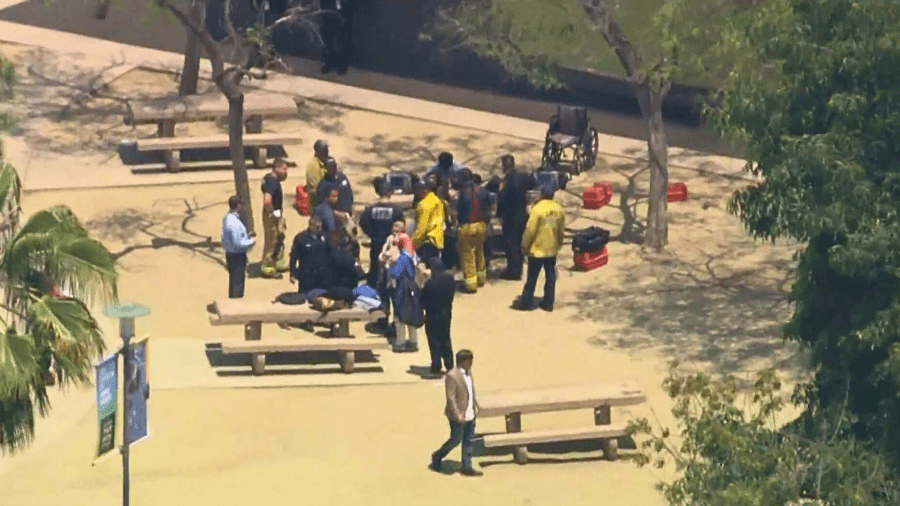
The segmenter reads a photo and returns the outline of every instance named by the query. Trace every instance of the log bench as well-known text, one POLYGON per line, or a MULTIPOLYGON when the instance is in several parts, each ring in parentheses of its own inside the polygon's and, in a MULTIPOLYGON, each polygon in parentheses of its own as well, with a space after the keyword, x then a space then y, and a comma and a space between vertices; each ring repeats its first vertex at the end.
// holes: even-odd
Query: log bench
POLYGON ((617 460, 618 445, 617 438, 626 435, 624 424, 611 424, 611 410, 612 406, 625 406, 641 404, 647 400, 642 390, 623 384, 603 384, 590 386, 566 386, 530 389, 517 391, 488 393, 479 396, 479 417, 490 417, 505 416, 506 434, 483 435, 484 447, 512 447, 516 464, 526 464, 528 459, 527 444, 600 439, 606 460, 617 460), (595 426, 569 429, 522 432, 521 417, 522 413, 533 413, 571 410, 593 408, 595 426))
MULTIPOLYGON (((335 342, 342 346, 348 341, 337 341, 333 338, 354 338, 348 329, 351 321, 370 322, 386 317, 382 310, 370 311, 357 307, 321 312, 306 305, 289 305, 268 301, 237 299, 227 299, 215 302, 210 305, 209 318, 211 325, 243 325, 246 345, 253 344, 264 347, 265 343, 259 343, 262 337, 262 323, 285 324, 333 324, 332 338, 316 341, 323 343, 335 342)), ((263 375, 265 368, 265 354, 270 353, 300 350, 278 350, 274 351, 243 351, 252 354, 251 360, 254 373, 263 375)), ((252 347, 248 349, 265 349, 252 347)), ((357 351, 353 349, 344 351, 357 351)))
POLYGON ((357 340, 353 338, 332 338, 313 340, 308 339, 300 340, 300 339, 260 341, 226 342, 221 343, 221 351, 223 355, 236 354, 257 354, 295 352, 326 351, 336 351, 341 369, 345 374, 353 372, 355 361, 355 352, 362 351, 389 350, 389 343, 382 341, 373 341, 357 340))
MULTIPOLYGON (((230 143, 229 134, 195 137, 163 137, 151 139, 144 139, 136 141, 136 147, 138 151, 162 151, 167 168, 171 171, 176 171, 180 169, 180 150, 185 149, 218 148, 228 147, 230 143)), ((267 146, 288 144, 293 145, 302 143, 302 137, 297 135, 274 133, 261 133, 257 134, 243 134, 243 146, 258 148, 253 150, 252 154, 254 166, 259 167, 265 167, 267 160, 267 146)))
MULTIPOLYGON (((123 119, 126 125, 157 124, 157 139, 175 138, 175 125, 179 123, 217 120, 227 117, 229 112, 229 104, 221 94, 183 96, 182 97, 130 102, 123 119)), ((263 117, 296 116, 299 108, 304 101, 303 97, 274 94, 247 94, 244 99, 243 112, 245 119, 245 134, 244 145, 252 148, 252 159, 257 166, 264 166, 266 162, 266 145, 282 144, 278 142, 263 142, 264 137, 254 142, 253 134, 262 134, 263 117)), ((227 135, 214 137, 216 141, 212 142, 213 137, 204 137, 203 145, 190 144, 186 145, 158 143, 155 148, 148 148, 154 144, 139 141, 138 151, 162 150, 167 168, 171 171, 177 171, 180 167, 178 150, 205 147, 226 147, 229 143, 222 144, 222 139, 228 139, 227 135), (141 144, 148 147, 141 149, 141 144)), ((296 143, 291 136, 292 143, 296 143)))

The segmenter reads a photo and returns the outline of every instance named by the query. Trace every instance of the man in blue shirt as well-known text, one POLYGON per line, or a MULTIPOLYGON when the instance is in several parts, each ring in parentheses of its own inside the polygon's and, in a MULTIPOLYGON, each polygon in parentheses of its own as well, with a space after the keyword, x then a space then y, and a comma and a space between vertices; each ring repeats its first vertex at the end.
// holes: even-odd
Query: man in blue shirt
POLYGON ((338 217, 343 214, 336 210, 339 195, 339 190, 335 187, 329 184, 329 186, 323 189, 322 194, 325 199, 313 209, 312 215, 318 217, 321 221, 321 231, 324 236, 328 237, 331 231, 338 229, 338 217))
POLYGON ((228 199, 229 212, 224 216, 221 242, 225 251, 226 265, 229 275, 229 298, 242 298, 244 293, 245 279, 247 263, 247 252, 255 243, 255 235, 248 235, 246 227, 239 218, 239 210, 242 203, 236 194, 228 199))
POLYGON ((335 211, 351 215, 354 201, 352 187, 348 179, 343 173, 338 170, 338 166, 334 158, 330 157, 325 162, 326 173, 324 177, 317 187, 317 202, 325 202, 328 197, 327 193, 334 188, 338 188, 338 199, 335 211))
POLYGON ((463 170, 463 167, 454 161, 452 153, 447 152, 443 152, 439 154, 437 162, 419 178, 423 181, 430 177, 435 177, 439 188, 436 195, 449 202, 449 192, 453 178, 457 176, 459 172, 463 170))

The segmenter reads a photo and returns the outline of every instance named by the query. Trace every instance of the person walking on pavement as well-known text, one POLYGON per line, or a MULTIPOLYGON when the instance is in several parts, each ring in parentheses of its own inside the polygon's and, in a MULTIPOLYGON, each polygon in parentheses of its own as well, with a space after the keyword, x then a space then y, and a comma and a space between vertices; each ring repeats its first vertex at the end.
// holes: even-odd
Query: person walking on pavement
POLYGON ((515 158, 508 153, 501 158, 501 163, 504 174, 497 200, 497 215, 502 221, 502 233, 504 238, 507 267, 500 275, 501 279, 512 280, 521 280, 524 261, 521 248, 522 240, 528 218, 527 207, 528 201, 527 197, 528 193, 534 186, 534 179, 528 174, 519 170, 515 166, 515 158))
POLYGON ((390 201, 393 191, 384 179, 379 178, 376 182, 376 191, 379 197, 378 202, 365 208, 360 217, 359 225, 363 232, 370 238, 369 261, 369 269, 367 275, 367 284, 373 288, 377 288, 380 269, 379 257, 389 236, 392 236, 394 223, 404 220, 403 212, 401 208, 390 201))
POLYGON ((326 172, 326 168, 325 164, 329 157, 329 147, 327 141, 323 140, 317 140, 314 144, 314 156, 307 165, 306 174, 306 191, 309 197, 309 209, 314 209, 320 202, 317 195, 319 184, 325 176, 326 172))
POLYGON ((247 262, 247 252, 255 243, 255 234, 249 236, 246 228, 239 218, 239 211, 242 204, 240 198, 236 195, 228 198, 229 212, 223 217, 222 244, 225 251, 226 265, 229 276, 229 298, 242 298, 244 294, 245 281, 247 262))
POLYGON ((336 69, 339 75, 346 75, 352 56, 352 36, 353 20, 358 0, 321 0, 320 4, 323 11, 322 16, 321 35, 324 45, 322 74, 327 74, 336 69))
POLYGON ((520 298, 512 307, 518 310, 533 310, 533 296, 539 274, 543 268, 545 278, 544 295, 540 305, 541 309, 549 312, 553 310, 555 295, 557 256, 563 241, 565 221, 565 215, 561 206, 553 200, 554 189, 545 185, 541 189, 541 198, 531 210, 521 244, 522 251, 528 256, 526 281, 520 298))
POLYGON ((287 178, 287 164, 282 158, 275 158, 272 172, 264 176, 261 187, 263 194, 263 211, 264 245, 261 266, 261 276, 265 278, 276 278, 279 272, 286 272, 288 268, 284 258, 284 243, 286 228, 286 223, 283 214, 283 195, 281 183, 287 178))
POLYGON ((465 291, 469 293, 475 293, 479 287, 484 286, 487 278, 487 272, 484 254, 484 245, 487 235, 487 221, 490 216, 490 197, 487 190, 469 181, 460 193, 457 202, 457 219, 459 224, 457 242, 460 263, 464 275, 465 291))
POLYGON ((422 290, 422 305, 425 311, 425 330, 431 359, 430 373, 436 376, 441 374, 441 361, 448 372, 453 369, 454 361, 452 348, 451 331, 452 309, 455 291, 455 280, 453 275, 445 269, 442 260, 436 257, 431 259, 429 266, 431 273, 422 290))
POLYGON ((322 235, 321 220, 315 216, 309 218, 308 229, 295 236, 290 254, 290 279, 292 283, 298 283, 298 291, 302 294, 306 294, 315 289, 326 290, 331 287, 331 255, 326 241, 322 235))
POLYGON ((430 178, 417 184, 417 194, 420 198, 416 206, 416 228, 412 239, 420 260, 428 266, 430 259, 440 255, 444 245, 445 210, 444 203, 434 193, 436 183, 430 178))
POLYGON ((448 372, 445 377, 445 393, 446 397, 445 414, 448 419, 450 427, 450 437, 431 457, 430 469, 436 472, 441 472, 443 459, 458 445, 462 444, 462 464, 460 472, 467 476, 480 476, 484 474, 480 471, 473 468, 472 461, 472 451, 476 418, 479 408, 471 370, 473 362, 473 353, 467 349, 462 349, 456 355, 457 367, 448 372))

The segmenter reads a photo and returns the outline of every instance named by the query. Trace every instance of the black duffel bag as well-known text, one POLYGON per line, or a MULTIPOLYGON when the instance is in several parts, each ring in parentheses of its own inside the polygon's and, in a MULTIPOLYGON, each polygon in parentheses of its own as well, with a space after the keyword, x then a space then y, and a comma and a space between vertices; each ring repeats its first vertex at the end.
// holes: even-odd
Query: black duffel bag
POLYGON ((609 241, 610 235, 609 231, 599 227, 592 226, 575 233, 572 243, 572 248, 575 253, 590 252, 595 252, 600 251, 606 246, 609 241))

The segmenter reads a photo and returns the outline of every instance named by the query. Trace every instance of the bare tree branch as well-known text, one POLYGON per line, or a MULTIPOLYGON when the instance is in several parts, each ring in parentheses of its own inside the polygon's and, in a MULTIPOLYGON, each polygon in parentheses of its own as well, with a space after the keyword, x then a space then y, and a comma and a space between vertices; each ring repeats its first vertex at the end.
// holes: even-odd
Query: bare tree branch
POLYGON ((220 53, 219 48, 208 32, 202 27, 197 25, 191 20, 189 16, 176 7, 170 0, 156 0, 159 6, 166 8, 184 26, 195 34, 203 45, 212 67, 212 73, 213 81, 218 82, 223 78, 225 69, 223 60, 220 53))

